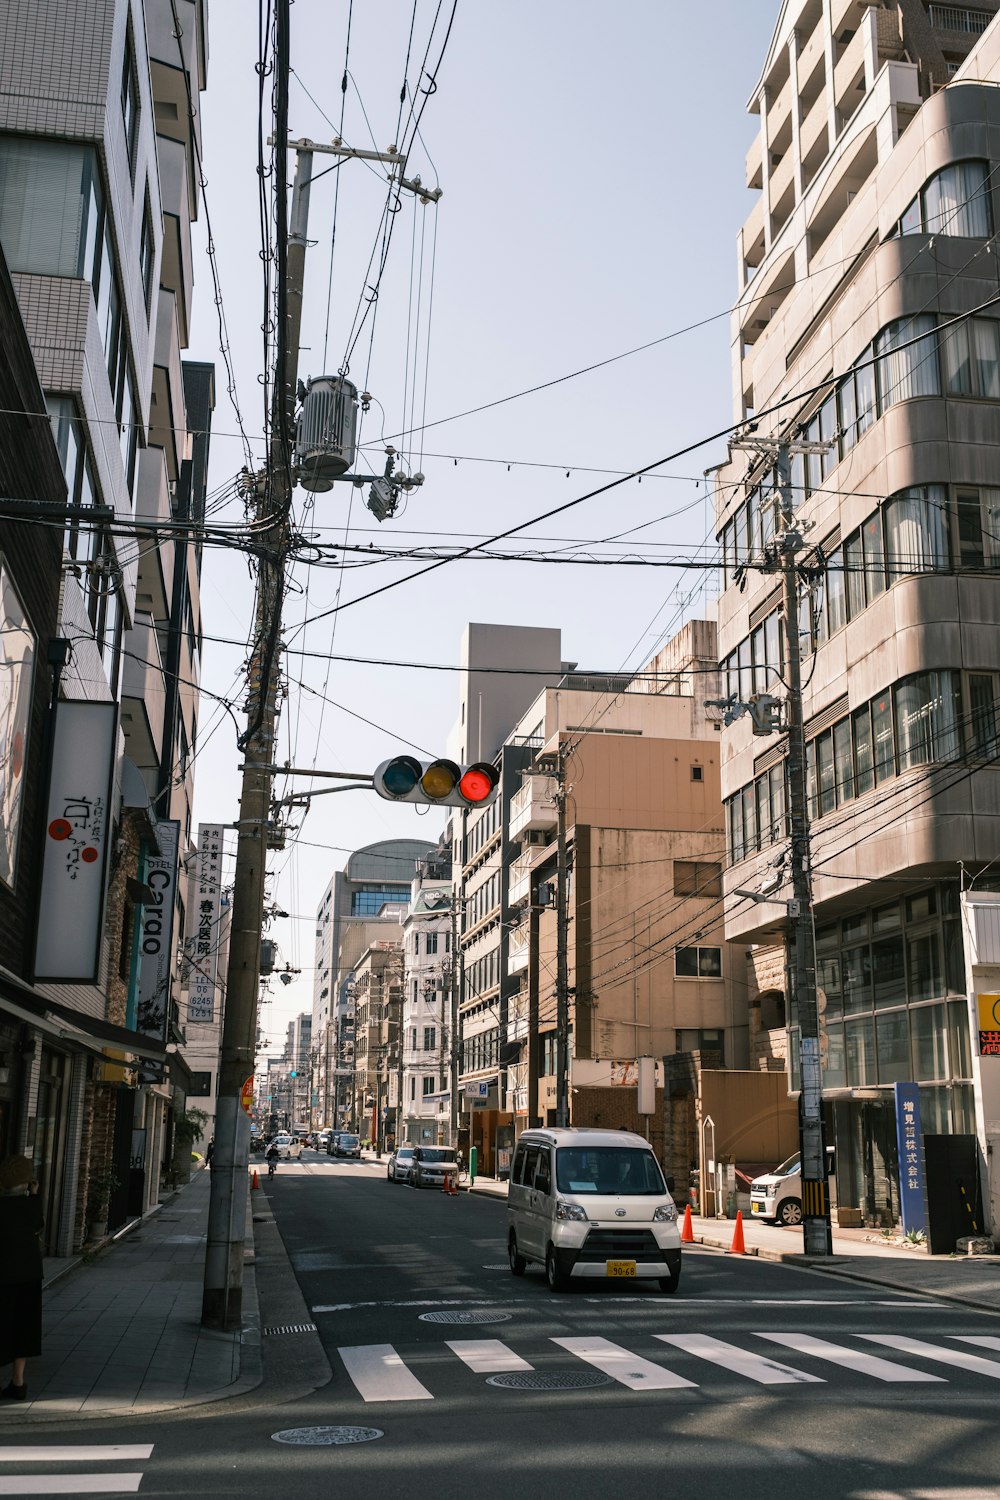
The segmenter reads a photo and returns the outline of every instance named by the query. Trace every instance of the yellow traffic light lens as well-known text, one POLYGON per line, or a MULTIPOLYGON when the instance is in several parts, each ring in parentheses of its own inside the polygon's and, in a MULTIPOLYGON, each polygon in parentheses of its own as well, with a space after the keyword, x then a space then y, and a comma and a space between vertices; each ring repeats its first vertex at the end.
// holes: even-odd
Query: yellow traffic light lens
POLYGON ((460 778, 459 768, 449 761, 442 760, 431 763, 421 778, 421 788, 428 797, 438 799, 445 797, 453 791, 460 778))
POLYGON ((463 797, 470 802, 477 803, 485 800, 491 793, 495 785, 495 777, 485 769, 478 766, 474 766, 466 770, 459 784, 459 789, 463 797))

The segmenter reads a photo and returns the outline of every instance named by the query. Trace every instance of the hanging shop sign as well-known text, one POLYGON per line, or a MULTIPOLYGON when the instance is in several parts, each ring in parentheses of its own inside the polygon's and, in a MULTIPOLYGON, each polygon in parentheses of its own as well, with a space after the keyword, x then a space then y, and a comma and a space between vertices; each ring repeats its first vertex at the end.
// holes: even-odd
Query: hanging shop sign
POLYGON ((194 936, 191 942, 191 962, 187 1021, 194 1024, 212 1024, 215 1018, 215 1004, 219 965, 218 960, 221 931, 222 903, 221 886, 223 842, 223 825, 200 824, 199 828, 194 908, 194 936))
POLYGON ((109 867, 110 810, 118 713, 117 704, 91 701, 61 701, 56 708, 47 807, 34 974, 35 980, 95 984, 99 974, 103 916, 109 867))
POLYGON ((1000 994, 992 993, 981 993, 976 995, 978 1018, 979 1056, 989 1056, 1000 1057, 1000 994))
MULTIPOLYGON (((137 987, 137 1031, 166 1041, 170 1009, 174 915, 176 902, 180 825, 177 820, 163 820, 157 824, 157 839, 161 855, 148 857, 145 881, 152 899, 143 905, 137 987)), ((155 1081, 162 1077, 162 1066, 146 1063, 143 1067, 143 1081, 155 1081)))

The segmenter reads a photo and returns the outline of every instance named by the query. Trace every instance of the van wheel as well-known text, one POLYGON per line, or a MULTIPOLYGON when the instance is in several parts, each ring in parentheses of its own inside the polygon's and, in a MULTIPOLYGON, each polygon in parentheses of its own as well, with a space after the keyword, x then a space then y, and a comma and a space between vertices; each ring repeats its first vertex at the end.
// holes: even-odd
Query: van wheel
POLYGON ((780 1204, 776 1216, 776 1223, 786 1226, 796 1226, 802 1224, 802 1211, 800 1199, 787 1199, 780 1204))
POLYGON ((515 1235, 511 1234, 508 1246, 508 1255, 510 1271, 515 1276, 524 1276, 528 1262, 519 1254, 515 1235))
POLYGON ((554 1247, 550 1245, 547 1251, 545 1265, 546 1280, 550 1291, 559 1292, 565 1290, 567 1282, 564 1274, 559 1267, 554 1247))
POLYGON ((659 1287, 662 1293, 672 1294, 677 1291, 679 1285, 680 1273, 679 1269, 674 1274, 659 1278, 659 1287))

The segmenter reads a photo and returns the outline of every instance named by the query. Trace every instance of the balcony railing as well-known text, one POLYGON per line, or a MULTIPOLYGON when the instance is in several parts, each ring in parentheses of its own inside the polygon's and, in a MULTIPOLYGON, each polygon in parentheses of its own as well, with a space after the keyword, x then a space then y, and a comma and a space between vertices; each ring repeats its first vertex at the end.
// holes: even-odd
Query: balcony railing
POLYGON ((530 849, 514 860, 510 867, 508 896, 510 905, 516 905, 530 897, 532 852, 530 849))
POLYGON ((953 32, 980 35, 985 31, 993 18, 992 13, 964 7, 930 4, 929 9, 929 20, 933 28, 953 32))
POLYGON ((509 836, 514 841, 531 829, 555 828, 557 819, 555 796, 557 785, 556 778, 532 775, 526 779, 525 783, 511 800, 509 836))

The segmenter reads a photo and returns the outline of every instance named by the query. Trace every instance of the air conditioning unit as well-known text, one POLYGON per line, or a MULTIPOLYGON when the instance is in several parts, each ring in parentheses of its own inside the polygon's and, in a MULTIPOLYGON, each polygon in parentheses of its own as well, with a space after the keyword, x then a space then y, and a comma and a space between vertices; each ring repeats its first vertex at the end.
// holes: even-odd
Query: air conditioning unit
POLYGON ((548 836, 545 830, 541 829, 530 829, 526 831, 525 842, 529 845, 544 845, 548 840, 548 836))

